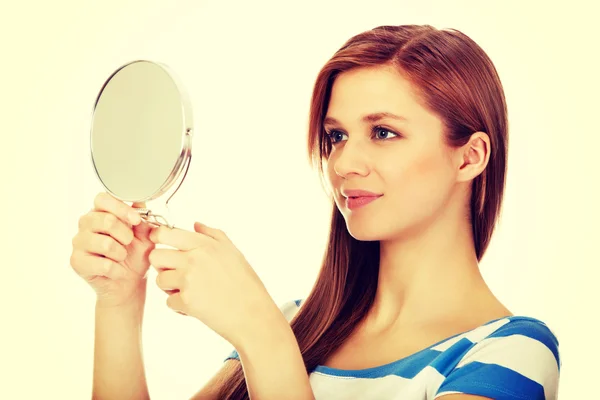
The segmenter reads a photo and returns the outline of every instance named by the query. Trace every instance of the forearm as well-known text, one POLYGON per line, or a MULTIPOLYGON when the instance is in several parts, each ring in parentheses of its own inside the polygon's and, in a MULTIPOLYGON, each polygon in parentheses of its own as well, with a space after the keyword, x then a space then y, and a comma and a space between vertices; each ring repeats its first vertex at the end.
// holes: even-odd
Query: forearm
POLYGON ((307 372, 296 339, 290 326, 282 324, 281 329, 275 329, 265 333, 259 340, 254 340, 250 344, 240 347, 239 353, 249 393, 251 399, 256 400, 286 399, 291 400, 310 400, 314 399, 307 372))
POLYGON ((100 304, 96 304, 93 391, 92 399, 96 400, 141 399, 149 399, 142 354, 142 339, 141 335, 145 294, 145 289, 143 295, 132 304, 125 307, 104 307, 100 304))

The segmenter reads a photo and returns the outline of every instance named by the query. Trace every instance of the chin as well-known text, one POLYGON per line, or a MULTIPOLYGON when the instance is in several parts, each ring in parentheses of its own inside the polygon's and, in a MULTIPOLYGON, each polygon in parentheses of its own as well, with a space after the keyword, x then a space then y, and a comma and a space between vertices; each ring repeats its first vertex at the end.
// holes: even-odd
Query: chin
POLYGON ((378 234, 370 232, 366 232, 362 231, 354 232, 350 230, 348 230, 351 236, 355 239, 359 241, 371 242, 372 241, 377 241, 381 240, 381 238, 378 234))
POLYGON ((346 227, 350 235, 355 239, 359 241, 377 241, 382 240, 385 236, 380 223, 379 225, 374 219, 366 220, 360 220, 351 216, 349 217, 345 216, 346 223, 346 227))
POLYGON ((388 213, 381 213, 377 212, 368 214, 353 214, 346 209, 342 213, 345 221, 347 230, 352 237, 359 241, 387 241, 398 237, 402 237, 411 231, 412 224, 405 220, 399 219, 399 216, 393 216, 388 213))

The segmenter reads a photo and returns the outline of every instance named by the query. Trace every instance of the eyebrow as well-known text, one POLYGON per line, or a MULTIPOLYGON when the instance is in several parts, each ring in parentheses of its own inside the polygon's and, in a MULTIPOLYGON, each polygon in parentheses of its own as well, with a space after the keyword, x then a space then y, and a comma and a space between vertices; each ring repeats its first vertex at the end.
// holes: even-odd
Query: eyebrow
MULTIPOLYGON (((407 118, 388 112, 377 112, 379 113, 374 113, 363 116, 361 120, 366 123, 374 123, 386 118, 393 119, 406 122, 407 118)), ((326 117, 323 122, 324 125, 330 124, 334 125, 336 124, 340 124, 339 121, 332 117, 326 117)))

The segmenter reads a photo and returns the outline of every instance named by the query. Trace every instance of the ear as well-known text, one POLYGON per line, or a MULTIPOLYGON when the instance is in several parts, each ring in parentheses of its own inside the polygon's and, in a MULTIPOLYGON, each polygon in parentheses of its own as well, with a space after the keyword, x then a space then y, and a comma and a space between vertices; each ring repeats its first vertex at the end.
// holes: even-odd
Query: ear
POLYGON ((474 132, 471 136, 469 140, 465 145, 461 147, 457 153, 458 158, 458 162, 460 166, 457 177, 458 181, 468 181, 472 180, 481 174, 485 169, 489 161, 491 149, 489 137, 485 132, 474 132))

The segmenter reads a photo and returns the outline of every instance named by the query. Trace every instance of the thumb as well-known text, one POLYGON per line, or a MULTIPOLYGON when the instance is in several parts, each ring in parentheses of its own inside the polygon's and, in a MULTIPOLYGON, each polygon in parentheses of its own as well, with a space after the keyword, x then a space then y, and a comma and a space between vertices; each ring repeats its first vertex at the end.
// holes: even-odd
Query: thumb
POLYGON ((133 202, 132 206, 130 207, 135 208, 146 208, 146 203, 144 202, 133 202))

